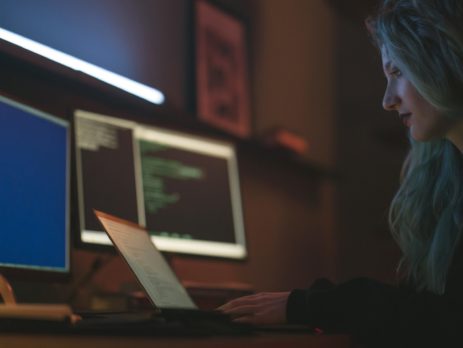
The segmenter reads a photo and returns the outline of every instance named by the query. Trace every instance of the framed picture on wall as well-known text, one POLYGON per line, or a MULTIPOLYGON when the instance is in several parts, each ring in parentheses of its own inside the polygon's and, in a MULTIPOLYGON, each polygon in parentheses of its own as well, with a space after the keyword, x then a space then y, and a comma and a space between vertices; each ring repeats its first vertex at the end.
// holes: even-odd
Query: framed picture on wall
POLYGON ((240 137, 248 137, 251 132, 250 110, 245 26, 242 21, 205 0, 194 0, 195 10, 196 76, 196 103, 198 116, 200 120, 240 137))

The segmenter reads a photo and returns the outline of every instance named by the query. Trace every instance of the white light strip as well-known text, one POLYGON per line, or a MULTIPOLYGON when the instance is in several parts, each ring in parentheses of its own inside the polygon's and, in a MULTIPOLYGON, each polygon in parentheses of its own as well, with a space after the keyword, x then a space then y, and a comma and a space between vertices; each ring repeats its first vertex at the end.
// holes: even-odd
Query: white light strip
POLYGON ((0 27, 0 38, 56 62, 75 70, 80 71, 97 79, 114 86, 155 104, 162 104, 165 99, 163 93, 158 90, 117 74, 54 49, 4 29, 0 27))
POLYGON ((215 256, 242 259, 246 257, 246 251, 244 246, 238 244, 214 242, 210 241, 189 240, 175 239, 167 237, 151 236, 151 239, 158 249, 163 251, 180 252, 191 254, 200 255, 215 256))
POLYGON ((86 231, 82 231, 82 233, 81 237, 83 242, 95 244, 106 245, 113 245, 113 244, 109 238, 106 233, 99 231, 94 231, 84 230, 86 231))

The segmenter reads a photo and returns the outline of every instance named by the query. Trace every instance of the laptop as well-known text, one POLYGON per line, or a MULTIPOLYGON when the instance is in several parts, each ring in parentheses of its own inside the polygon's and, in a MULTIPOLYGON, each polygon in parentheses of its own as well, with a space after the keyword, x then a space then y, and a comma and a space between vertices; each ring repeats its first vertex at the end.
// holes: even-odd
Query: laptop
POLYGON ((182 323, 186 327, 180 328, 182 332, 203 334, 207 332, 211 334, 246 334, 252 331, 252 326, 232 322, 229 316, 217 311, 210 311, 200 310, 191 298, 161 253, 153 243, 146 229, 137 224, 103 212, 95 210, 96 215, 113 244, 130 268, 147 295, 154 308, 151 314, 143 312, 138 315, 134 314, 112 315, 110 321, 114 322, 129 321, 140 327, 140 322, 156 323, 157 327, 164 325, 171 331, 173 323, 182 323))
POLYGON ((142 227, 136 224, 106 213, 95 210, 96 215, 113 244, 130 268, 140 284, 147 294, 150 301, 157 311, 161 312, 165 309, 175 309, 198 310, 198 308, 190 297, 186 290, 180 282, 163 256, 152 241, 147 231, 142 227))

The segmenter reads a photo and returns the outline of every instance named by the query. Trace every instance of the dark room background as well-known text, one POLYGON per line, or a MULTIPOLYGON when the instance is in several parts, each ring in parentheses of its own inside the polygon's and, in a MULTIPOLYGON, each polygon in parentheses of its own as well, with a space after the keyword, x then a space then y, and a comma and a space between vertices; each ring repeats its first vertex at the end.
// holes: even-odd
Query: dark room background
MULTIPOLYGON (((307 286, 317 277, 326 276, 338 282, 356 276, 369 276, 387 282, 393 282, 398 253, 387 227, 387 207, 398 184, 400 167, 406 151, 405 134, 396 118, 380 109, 384 84, 378 55, 368 39, 362 20, 375 1, 352 2, 350 9, 335 0, 221 0, 218 4, 246 22, 253 130, 251 140, 256 143, 273 127, 282 127, 301 134, 310 146, 301 163, 256 151, 241 152, 239 162, 249 257, 244 262, 174 255, 169 260, 182 281, 210 286, 249 287, 257 291, 273 291, 307 286)), ((145 122, 151 111, 167 117, 171 114, 198 122, 193 108, 194 86, 192 0, 89 0, 69 1, 47 0, 2 0, 0 4, 0 26, 161 90, 166 94, 167 105, 156 109, 129 107, 121 111, 117 100, 89 101, 81 96, 60 95, 45 73, 29 84, 16 80, 6 64, 0 64, 1 75, 9 77, 0 82, 0 91, 48 111, 64 115, 72 108, 98 106, 99 110, 137 117, 136 110, 143 110, 145 122)), ((83 297, 98 293, 118 292, 136 283, 125 264, 116 256, 103 256, 111 259, 81 288, 83 297)), ((99 252, 75 247, 72 256, 72 277, 67 284, 56 284, 57 294, 67 291, 87 273, 99 252)), ((24 289, 21 294, 25 300, 34 299, 40 291, 24 289)), ((81 305, 89 304, 84 297, 81 305)))

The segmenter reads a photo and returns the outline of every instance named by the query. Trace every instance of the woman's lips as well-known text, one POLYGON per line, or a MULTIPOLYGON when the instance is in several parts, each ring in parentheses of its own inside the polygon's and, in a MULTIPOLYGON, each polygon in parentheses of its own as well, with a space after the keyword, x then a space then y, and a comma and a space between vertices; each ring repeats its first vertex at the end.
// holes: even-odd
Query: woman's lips
POLYGON ((410 123, 411 113, 403 113, 405 114, 400 114, 399 116, 402 122, 406 127, 410 127, 410 123))

